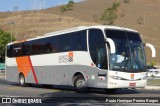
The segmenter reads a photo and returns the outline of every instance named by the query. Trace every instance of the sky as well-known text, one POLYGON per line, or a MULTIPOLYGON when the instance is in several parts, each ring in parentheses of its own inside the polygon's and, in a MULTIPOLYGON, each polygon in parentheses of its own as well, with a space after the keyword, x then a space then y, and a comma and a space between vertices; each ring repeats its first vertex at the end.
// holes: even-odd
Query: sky
MULTIPOLYGON (((0 12, 15 11, 31 10, 43 8, 47 8, 59 5, 68 3, 69 0, 4 0, 0 0, 0 12), (43 2, 45 1, 45 3, 43 2)), ((83 0, 74 0, 72 1, 77 2, 81 1, 83 0)))

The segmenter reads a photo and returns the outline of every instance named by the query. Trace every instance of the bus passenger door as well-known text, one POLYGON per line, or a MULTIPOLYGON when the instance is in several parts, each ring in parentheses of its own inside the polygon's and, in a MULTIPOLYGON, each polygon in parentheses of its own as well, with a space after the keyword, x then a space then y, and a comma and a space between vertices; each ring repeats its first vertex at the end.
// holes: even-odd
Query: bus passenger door
POLYGON ((98 68, 103 69, 107 69, 107 63, 106 50, 104 47, 100 47, 99 49, 98 47, 97 54, 97 63, 96 64, 98 68))
POLYGON ((107 62, 106 49, 104 45, 103 47, 101 47, 97 48, 97 58, 96 65, 99 69, 98 73, 98 77, 99 81, 103 84, 106 84, 107 76, 108 65, 107 62))
MULTIPOLYGON (((88 43, 89 41, 89 50, 90 56, 92 60, 92 62, 97 66, 95 67, 94 68, 95 71, 91 71, 95 74, 97 80, 95 82, 93 79, 93 83, 95 83, 99 87, 103 88, 106 87, 107 83, 107 76, 106 78, 107 74, 108 66, 107 57, 105 40, 104 35, 102 30, 98 29, 90 29, 89 32, 89 36, 88 41, 89 39, 88 43)), ((91 79, 90 81, 92 81, 91 79)))

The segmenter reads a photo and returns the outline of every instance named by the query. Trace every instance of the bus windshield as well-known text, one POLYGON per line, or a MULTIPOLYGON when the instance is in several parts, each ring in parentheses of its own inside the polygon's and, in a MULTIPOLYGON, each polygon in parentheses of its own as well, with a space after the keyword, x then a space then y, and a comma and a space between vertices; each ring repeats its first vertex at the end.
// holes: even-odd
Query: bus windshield
POLYGON ((109 53, 110 57, 109 59, 110 67, 109 65, 110 70, 119 71, 134 72, 145 71, 145 67, 146 63, 143 45, 139 34, 136 32, 127 31, 117 30, 106 30, 105 32, 107 37, 112 39, 113 40, 115 44, 116 52, 113 54, 109 53))

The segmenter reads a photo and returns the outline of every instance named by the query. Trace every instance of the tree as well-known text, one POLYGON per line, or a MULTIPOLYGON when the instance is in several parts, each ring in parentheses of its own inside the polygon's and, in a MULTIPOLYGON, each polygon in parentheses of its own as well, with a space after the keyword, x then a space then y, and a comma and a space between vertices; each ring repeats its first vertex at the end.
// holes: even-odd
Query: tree
POLYGON ((73 10, 74 4, 75 4, 74 1, 70 0, 67 5, 62 6, 60 9, 60 10, 62 13, 69 10, 73 10))
MULTIPOLYGON (((5 60, 5 56, 6 46, 10 41, 11 43, 11 34, 7 32, 4 32, 4 31, 0 29, 0 58, 1 62, 4 62, 5 60)), ((13 42, 15 40, 14 36, 12 36, 13 42)))
POLYGON ((118 17, 114 10, 110 9, 107 9, 104 13, 102 17, 101 18, 102 21, 105 21, 105 24, 109 24, 109 25, 113 24, 116 18, 118 17))
POLYGON ((118 2, 114 2, 111 8, 106 9, 101 17, 101 20, 104 21, 104 24, 109 24, 109 25, 113 24, 117 17, 118 17, 117 12, 118 8, 120 5, 120 3, 118 2))
POLYGON ((75 4, 73 0, 69 0, 68 4, 75 4))

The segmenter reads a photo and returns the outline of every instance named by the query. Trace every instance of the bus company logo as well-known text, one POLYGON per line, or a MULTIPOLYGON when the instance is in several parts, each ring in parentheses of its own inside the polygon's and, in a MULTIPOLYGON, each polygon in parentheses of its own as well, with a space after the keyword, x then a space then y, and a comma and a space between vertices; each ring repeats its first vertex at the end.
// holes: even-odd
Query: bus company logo
POLYGON ((131 74, 131 79, 134 79, 134 74, 131 74))
POLYGON ((59 56, 59 63, 64 63, 73 62, 73 52, 69 52, 68 55, 59 56))
POLYGON ((73 62, 73 52, 69 52, 68 55, 69 62, 73 62))

